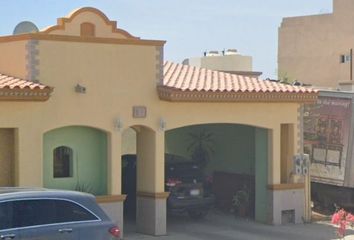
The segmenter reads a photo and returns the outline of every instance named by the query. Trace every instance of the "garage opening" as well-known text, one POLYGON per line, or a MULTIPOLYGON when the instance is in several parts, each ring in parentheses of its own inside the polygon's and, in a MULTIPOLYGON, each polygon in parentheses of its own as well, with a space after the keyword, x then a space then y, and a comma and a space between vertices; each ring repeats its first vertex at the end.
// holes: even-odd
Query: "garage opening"
MULTIPOLYGON (((217 211, 227 214, 232 214, 240 218, 255 219, 257 209, 266 208, 267 159, 268 155, 267 138, 267 130, 239 124, 204 124, 183 127, 167 131, 165 135, 165 177, 166 191, 170 191, 170 196, 167 201, 167 210, 172 216, 184 214, 194 219, 201 219, 207 216, 209 212, 217 211)), ((260 210, 257 214, 257 219, 264 220, 266 215, 265 210, 260 210)))

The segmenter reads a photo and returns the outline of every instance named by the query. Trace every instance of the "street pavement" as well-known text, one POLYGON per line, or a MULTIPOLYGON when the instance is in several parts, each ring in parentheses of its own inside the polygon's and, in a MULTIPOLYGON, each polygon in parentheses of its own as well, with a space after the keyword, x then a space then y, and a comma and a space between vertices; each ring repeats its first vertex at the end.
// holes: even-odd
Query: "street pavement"
MULTIPOLYGON (((273 226, 257 223, 251 220, 241 219, 237 219, 232 215, 223 213, 216 211, 212 211, 204 220, 198 221, 193 220, 185 216, 168 216, 168 235, 156 238, 156 237, 139 234, 135 232, 135 227, 132 222, 128 222, 125 226, 125 232, 124 239, 131 240, 148 240, 152 239, 157 240, 221 240, 285 240, 329 240, 338 239, 335 232, 336 230, 330 223, 325 221, 316 223, 298 224, 291 224, 279 226, 273 226)), ((349 229, 345 240, 354 240, 354 229, 349 229)))

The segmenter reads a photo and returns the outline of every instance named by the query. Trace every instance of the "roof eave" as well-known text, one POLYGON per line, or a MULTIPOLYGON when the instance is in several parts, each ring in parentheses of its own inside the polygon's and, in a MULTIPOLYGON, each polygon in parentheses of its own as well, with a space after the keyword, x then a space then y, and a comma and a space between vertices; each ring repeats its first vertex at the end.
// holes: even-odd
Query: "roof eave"
POLYGON ((312 92, 299 93, 293 92, 286 93, 282 92, 224 92, 218 91, 214 92, 208 91, 183 91, 179 89, 172 88, 164 86, 158 86, 157 89, 160 100, 172 102, 276 102, 309 103, 315 103, 319 94, 316 91, 312 92))
POLYGON ((50 98, 52 91, 53 93, 53 89, 52 87, 48 87, 44 89, 10 89, 4 88, 6 89, 0 89, 0 101, 46 101, 50 98))

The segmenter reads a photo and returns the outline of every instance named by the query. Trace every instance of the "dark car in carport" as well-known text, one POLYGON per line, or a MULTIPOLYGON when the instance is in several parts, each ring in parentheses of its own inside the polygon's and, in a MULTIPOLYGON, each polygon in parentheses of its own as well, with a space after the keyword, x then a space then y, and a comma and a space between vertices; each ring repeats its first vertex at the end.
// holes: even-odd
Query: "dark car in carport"
MULTIPOLYGON (((200 166, 195 162, 184 157, 172 154, 165 154, 165 191, 170 192, 170 194, 167 200, 167 211, 174 213, 188 213, 191 218, 198 219, 205 217, 214 203, 214 197, 211 191, 211 188, 200 166)), ((125 206, 125 212, 131 211, 135 216, 134 208, 135 210, 136 194, 136 155, 132 154, 128 154, 121 156, 124 163, 123 172, 123 193, 127 195, 125 206)))
POLYGON ((108 240, 119 239, 120 235, 120 230, 109 218, 97 204, 94 196, 89 194, 71 191, 54 190, 30 188, 0 188, 0 240, 20 239, 43 240, 59 239, 74 240, 108 240))

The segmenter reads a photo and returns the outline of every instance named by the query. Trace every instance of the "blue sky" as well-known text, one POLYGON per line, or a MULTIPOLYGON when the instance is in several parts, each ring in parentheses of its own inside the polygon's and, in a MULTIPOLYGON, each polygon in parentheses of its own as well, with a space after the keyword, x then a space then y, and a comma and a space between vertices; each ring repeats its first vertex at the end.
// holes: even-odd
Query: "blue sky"
POLYGON ((253 67, 255 71, 263 71, 263 77, 275 77, 277 57, 277 31, 283 17, 308 15, 332 12, 332 0, 207 0, 0 0, 0 35, 10 35, 18 22, 25 20, 33 21, 40 29, 55 24, 57 18, 65 16, 74 9, 85 6, 97 7, 106 14, 110 19, 118 21, 118 27, 126 30, 136 36, 146 39, 166 40, 165 51, 165 59, 178 62, 186 58, 200 56, 207 50, 221 50, 231 48, 237 48, 241 54, 253 56, 253 67))

